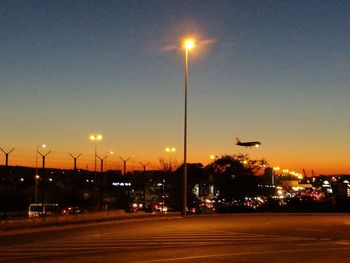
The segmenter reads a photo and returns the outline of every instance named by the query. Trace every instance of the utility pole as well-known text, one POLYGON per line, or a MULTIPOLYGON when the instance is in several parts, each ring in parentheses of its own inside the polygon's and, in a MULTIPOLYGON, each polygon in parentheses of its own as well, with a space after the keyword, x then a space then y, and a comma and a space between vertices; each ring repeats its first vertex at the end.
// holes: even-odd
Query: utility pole
POLYGON ((36 151, 38 152, 41 157, 42 155, 42 171, 43 169, 42 174, 42 208, 44 208, 45 198, 45 189, 46 185, 45 180, 45 170, 44 172, 45 168, 45 162, 46 158, 51 152, 52 151, 48 151, 46 154, 42 154, 40 151, 36 151))
POLYGON ((149 162, 145 164, 144 164, 141 162, 139 162, 140 164, 143 168, 143 172, 146 172, 146 167, 151 163, 149 162))
POLYGON ((16 149, 14 148, 13 148, 9 151, 7 152, 0 147, 0 149, 5 155, 5 166, 8 167, 8 161, 9 155, 16 149))
MULTIPOLYGON (((102 207, 102 199, 103 193, 107 192, 106 191, 106 187, 107 183, 106 173, 104 176, 103 185, 102 184, 102 178, 100 178, 100 181, 99 186, 100 184, 99 191, 99 195, 98 205, 100 211, 102 207)), ((101 177, 103 174, 103 164, 106 159, 107 159, 108 155, 107 155, 104 157, 103 158, 97 155, 96 156, 100 161, 100 167, 101 177)))
POLYGON ((100 168, 100 172, 103 173, 103 167, 104 159, 105 161, 108 156, 107 154, 104 158, 99 157, 101 156, 96 155, 96 157, 100 160, 101 164, 100 162, 101 167, 100 168))
POLYGON ((146 176, 146 166, 147 166, 151 163, 149 162, 145 164, 144 164, 141 162, 139 162, 140 164, 143 168, 143 175, 144 173, 143 180, 144 184, 143 191, 143 202, 145 206, 146 204, 146 188, 147 180, 148 180, 146 176))
POLYGON ((70 153, 68 154, 73 158, 74 162, 74 171, 78 170, 77 169, 77 165, 75 164, 77 164, 77 160, 82 154, 77 155, 79 156, 75 156, 70 153))
POLYGON ((78 177, 77 168, 77 160, 82 154, 80 153, 79 155, 75 156, 73 154, 69 153, 69 155, 73 158, 74 162, 74 174, 73 191, 74 203, 77 204, 77 175, 78 177))
POLYGON ((124 159, 120 157, 120 158, 123 162, 123 174, 125 177, 126 173, 126 165, 127 161, 132 157, 130 157, 126 159, 124 159))
POLYGON ((0 149, 5 155, 5 169, 6 171, 4 177, 4 200, 3 213, 3 217, 6 218, 7 216, 7 200, 8 184, 9 174, 8 163, 9 155, 13 152, 15 148, 13 148, 9 151, 7 152, 0 147, 0 149))

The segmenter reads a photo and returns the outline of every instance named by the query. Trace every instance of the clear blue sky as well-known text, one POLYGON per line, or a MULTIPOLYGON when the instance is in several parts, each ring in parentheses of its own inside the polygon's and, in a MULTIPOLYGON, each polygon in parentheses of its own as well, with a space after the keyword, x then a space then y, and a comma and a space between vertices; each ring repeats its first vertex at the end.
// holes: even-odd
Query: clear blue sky
POLYGON ((326 173, 335 172, 350 173, 349 151, 350 145, 349 99, 350 95, 350 1, 97 1, 30 1, 2 0, 0 4, 0 105, 1 134, 0 146, 19 148, 29 152, 37 145, 45 141, 53 151, 91 153, 93 148, 88 139, 89 133, 100 132, 105 138, 99 145, 99 151, 104 152, 112 149, 120 156, 132 156, 138 160, 156 163, 159 157, 167 158, 163 148, 170 145, 178 148, 175 156, 179 163, 182 159, 183 133, 183 51, 179 48, 182 37, 192 35, 198 40, 198 46, 190 55, 188 140, 189 160, 207 162, 210 154, 236 153, 240 151, 256 157, 265 158, 272 164, 300 171, 304 168, 326 173), (234 145, 234 136, 245 140, 259 140, 264 144, 257 150, 241 149, 234 145))

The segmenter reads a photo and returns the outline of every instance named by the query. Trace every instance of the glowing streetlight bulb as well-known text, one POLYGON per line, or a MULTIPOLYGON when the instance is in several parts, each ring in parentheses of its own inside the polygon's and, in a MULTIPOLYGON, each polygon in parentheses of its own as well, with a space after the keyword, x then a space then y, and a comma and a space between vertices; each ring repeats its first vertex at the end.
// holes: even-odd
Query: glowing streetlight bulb
POLYGON ((164 150, 167 152, 175 152, 176 150, 174 147, 170 148, 168 147, 164 150))
POLYGON ((193 40, 192 39, 188 39, 186 40, 185 41, 184 46, 186 50, 189 50, 193 48, 195 44, 193 40))
POLYGON ((103 140, 102 139, 102 135, 100 134, 96 134, 98 135, 92 134, 94 135, 90 135, 90 137, 89 137, 91 141, 94 141, 95 150, 94 157, 94 167, 95 177, 96 175, 97 159, 97 141, 103 140))
POLYGON ((102 138, 102 135, 98 134, 96 135, 90 135, 90 140, 95 141, 97 140, 98 141, 102 140, 103 136, 102 138))

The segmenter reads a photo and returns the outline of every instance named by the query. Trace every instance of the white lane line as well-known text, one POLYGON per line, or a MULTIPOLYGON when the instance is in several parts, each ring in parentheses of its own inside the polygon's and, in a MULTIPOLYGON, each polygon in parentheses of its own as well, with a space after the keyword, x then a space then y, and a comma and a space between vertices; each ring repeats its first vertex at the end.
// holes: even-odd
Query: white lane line
MULTIPOLYGON (((69 244, 56 244, 55 246, 45 245, 40 246, 34 245, 36 246, 15 247, 7 248, 6 250, 0 251, 0 255, 5 254, 18 252, 23 253, 50 251, 54 252, 67 250, 72 251, 77 250, 100 249, 104 249, 108 248, 112 249, 139 248, 143 248, 171 246, 174 247, 191 245, 190 246, 216 245, 227 244, 225 245, 231 244, 230 245, 246 243, 262 243, 282 241, 288 241, 285 239, 275 240, 260 239, 238 240, 222 240, 218 239, 216 240, 202 240, 180 241, 175 242, 171 240, 166 241, 162 242, 136 242, 124 244, 114 243, 98 243, 100 244, 93 243, 85 244, 87 243, 77 244, 79 243, 69 244)), ((296 239, 292 241, 298 241, 301 239, 296 239)))
POLYGON ((295 230, 299 231, 303 231, 318 232, 325 232, 325 230, 321 229, 306 228, 298 228, 295 230))
POLYGON ((232 235, 238 234, 246 236, 256 237, 267 238, 274 238, 272 237, 280 238, 284 238, 289 239, 287 238, 292 238, 302 240, 300 239, 307 240, 317 240, 317 238, 309 237, 303 237, 291 236, 279 235, 261 234, 255 234, 240 232, 234 232, 223 230, 217 230, 201 228, 198 228, 198 231, 206 231, 214 233, 219 233, 234 234, 232 235))
POLYGON ((332 242, 331 243, 342 245, 350 245, 350 240, 341 240, 332 242))
MULTIPOLYGON (((134 263, 143 263, 162 262, 168 262, 181 261, 199 259, 205 259, 214 258, 227 257, 238 256, 251 255, 272 254, 277 254, 284 253, 286 254, 299 252, 299 253, 320 251, 324 251, 324 248, 312 248, 308 249, 303 249, 281 250, 258 251, 254 252, 255 251, 241 252, 234 253, 212 254, 196 256, 183 257, 171 258, 158 259, 150 260, 138 261, 134 263)), ((336 251, 337 250, 347 250, 350 248, 346 248, 342 247, 343 248, 327 248, 327 251, 332 250, 336 251)))
MULTIPOLYGON (((124 240, 116 240, 118 239, 110 240, 92 240, 74 241, 70 240, 62 242, 58 241, 55 243, 40 243, 16 246, 6 247, 6 251, 17 250, 24 250, 29 248, 34 249, 51 249, 80 247, 88 247, 109 246, 113 246, 117 245, 119 246, 126 247, 132 245, 142 245, 147 246, 169 244, 182 244, 191 243, 195 244, 208 243, 225 243, 258 242, 267 242, 290 241, 296 241, 305 240, 304 238, 294 237, 260 237, 251 237, 247 237, 221 238, 197 238, 195 237, 191 239, 174 239, 170 237, 166 239, 150 239, 124 240)), ((2 250, 0 247, 0 252, 2 250)))

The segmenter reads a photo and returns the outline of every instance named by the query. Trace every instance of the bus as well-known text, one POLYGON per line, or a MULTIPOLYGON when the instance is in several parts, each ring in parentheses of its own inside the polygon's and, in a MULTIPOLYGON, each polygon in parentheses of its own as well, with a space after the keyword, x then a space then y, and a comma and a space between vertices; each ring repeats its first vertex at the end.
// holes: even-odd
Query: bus
POLYGON ((44 216, 54 215, 58 215, 59 213, 59 208, 58 204, 50 204, 44 203, 46 204, 38 203, 32 203, 31 205, 30 203, 28 210, 28 214, 29 218, 34 218, 44 216))

